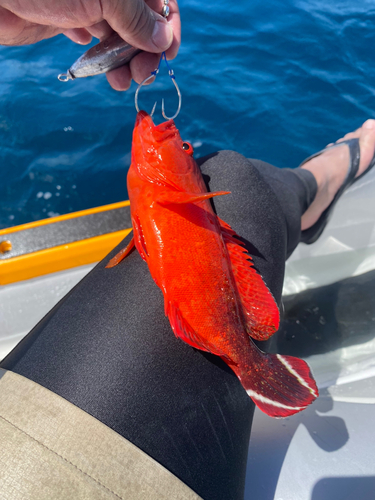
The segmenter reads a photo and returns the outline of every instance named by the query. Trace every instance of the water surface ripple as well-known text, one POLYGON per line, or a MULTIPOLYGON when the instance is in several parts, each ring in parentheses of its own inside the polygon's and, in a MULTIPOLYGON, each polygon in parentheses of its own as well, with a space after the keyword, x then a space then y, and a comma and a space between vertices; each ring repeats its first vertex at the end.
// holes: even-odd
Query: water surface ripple
MULTIPOLYGON (((375 7, 373 1, 319 0, 224 1, 180 0, 183 29, 183 41, 179 55, 172 64, 183 95, 183 109, 176 121, 183 138, 193 143, 198 157, 219 149, 233 149, 249 157, 261 158, 281 167, 295 167, 308 155, 361 124, 368 117, 375 117, 375 7)), ((126 199, 126 173, 130 163, 131 135, 135 117, 134 98, 135 84, 126 94, 111 90, 103 76, 61 83, 56 76, 65 71, 84 49, 61 36, 26 47, 0 47, 0 152, 1 172, 0 195, 0 228, 126 199)), ((152 87, 142 92, 142 106, 149 110, 154 100, 165 95, 167 110, 174 110, 176 100, 165 71, 152 87)))

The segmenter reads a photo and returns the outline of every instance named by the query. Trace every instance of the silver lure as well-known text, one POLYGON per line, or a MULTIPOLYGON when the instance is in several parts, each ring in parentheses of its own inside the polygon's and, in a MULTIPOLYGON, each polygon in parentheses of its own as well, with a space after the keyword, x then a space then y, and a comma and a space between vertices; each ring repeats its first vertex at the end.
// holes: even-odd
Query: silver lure
POLYGON ((123 40, 117 33, 113 33, 110 37, 87 50, 83 55, 79 57, 65 73, 58 75, 59 81, 66 81, 84 77, 92 76, 110 71, 128 63, 136 55, 142 51, 132 46, 123 40))

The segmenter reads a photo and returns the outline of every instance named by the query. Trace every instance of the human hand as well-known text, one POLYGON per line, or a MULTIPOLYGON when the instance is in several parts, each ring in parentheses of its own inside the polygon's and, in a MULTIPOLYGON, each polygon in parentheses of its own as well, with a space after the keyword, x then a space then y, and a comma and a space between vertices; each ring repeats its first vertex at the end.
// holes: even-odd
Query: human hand
POLYGON ((107 78, 111 86, 117 90, 127 90, 133 78, 139 84, 157 67, 161 52, 166 51, 167 59, 173 59, 177 54, 180 44, 180 19, 177 0, 170 0, 168 22, 160 15, 163 4, 162 0, 7 0, 0 0, 0 45, 20 45, 31 44, 62 33, 75 42, 83 45, 91 42, 93 36, 103 40, 115 31, 128 43, 145 51, 133 58, 129 64, 107 73, 107 78))

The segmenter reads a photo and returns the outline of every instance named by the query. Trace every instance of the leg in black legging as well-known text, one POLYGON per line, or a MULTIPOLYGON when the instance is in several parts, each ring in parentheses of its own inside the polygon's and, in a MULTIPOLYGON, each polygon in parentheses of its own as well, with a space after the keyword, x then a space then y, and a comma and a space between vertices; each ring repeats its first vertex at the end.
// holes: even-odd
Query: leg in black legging
MULTIPOLYGON (((175 337, 164 314, 162 294, 150 277, 147 266, 136 252, 132 252, 121 264, 112 269, 105 269, 106 262, 125 244, 123 242, 65 297, 2 362, 1 366, 33 380, 58 394, 95 417, 132 442, 176 475, 206 500, 239 499, 243 497, 247 451, 254 405, 231 370, 219 358, 192 348, 175 337)), ((241 155, 230 152, 222 152, 200 161, 210 191, 228 189, 233 193, 214 200, 216 212, 243 237, 256 265, 278 302, 280 302, 285 260, 291 241, 298 241, 301 214, 308 198, 308 190, 302 181, 289 172, 284 175, 293 185, 292 194, 288 193, 286 206, 280 193, 276 197, 274 183, 278 182, 280 171, 261 163, 255 166, 241 155)))

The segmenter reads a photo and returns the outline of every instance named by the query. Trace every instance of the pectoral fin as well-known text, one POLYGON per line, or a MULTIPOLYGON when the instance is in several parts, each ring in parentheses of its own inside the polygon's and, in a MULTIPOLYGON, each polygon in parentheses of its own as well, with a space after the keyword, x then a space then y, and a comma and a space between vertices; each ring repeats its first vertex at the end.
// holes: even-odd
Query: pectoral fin
POLYGON ((142 226, 139 218, 137 214, 134 215, 132 215, 132 224, 134 233, 135 245, 142 259, 146 261, 146 258, 149 256, 147 248, 144 234, 142 226))
POLYGON ((170 190, 161 192, 156 198, 156 201, 160 204, 164 205, 173 204, 181 204, 192 203, 201 201, 209 199, 216 196, 230 194, 230 192, 226 191, 222 191, 210 193, 194 193, 175 191, 170 190))
POLYGON ((115 266, 121 262, 131 251, 134 247, 135 246, 134 241, 134 237, 132 237, 132 238, 128 245, 119 252, 110 260, 106 266, 106 268, 111 268, 115 266))

